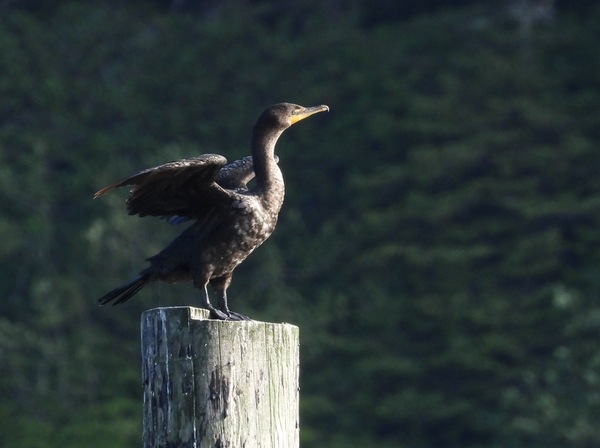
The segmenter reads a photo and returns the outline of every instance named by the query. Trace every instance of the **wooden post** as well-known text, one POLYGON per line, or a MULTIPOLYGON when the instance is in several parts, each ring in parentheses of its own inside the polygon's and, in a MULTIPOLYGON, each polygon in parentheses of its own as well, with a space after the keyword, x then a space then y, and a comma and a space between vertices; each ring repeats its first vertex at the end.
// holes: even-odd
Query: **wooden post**
POLYGON ((144 395, 143 448, 299 448, 299 334, 297 326, 250 321, 236 322, 209 320, 206 310, 188 307, 153 308, 142 314, 142 371, 144 395))

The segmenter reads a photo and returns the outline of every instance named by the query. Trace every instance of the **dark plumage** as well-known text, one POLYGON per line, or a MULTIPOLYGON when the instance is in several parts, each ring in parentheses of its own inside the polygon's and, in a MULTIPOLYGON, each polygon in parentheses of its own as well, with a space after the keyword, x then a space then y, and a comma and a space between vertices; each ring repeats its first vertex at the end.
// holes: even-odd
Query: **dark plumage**
POLYGON ((276 143, 283 131, 293 124, 318 112, 329 111, 327 106, 304 107, 288 103, 281 103, 270 107, 263 112, 253 128, 251 144, 252 158, 247 157, 226 165, 226 159, 220 155, 208 154, 172 162, 142 171, 98 191, 94 197, 98 197, 115 188, 125 186, 132 186, 127 202, 129 214, 164 217, 175 223, 190 219, 195 221, 164 249, 148 259, 150 265, 130 281, 99 298, 101 304, 119 304, 128 300, 147 284, 158 280, 168 282, 191 281, 201 292, 202 306, 210 310, 212 317, 223 319, 246 319, 228 309, 226 291, 231 281, 233 271, 249 254, 273 233, 284 197, 284 181, 274 153, 276 143), (217 310, 210 302, 207 289, 209 283, 214 286, 221 304, 217 310), (245 185, 255 175, 256 185, 249 189, 245 185))
MULTIPOLYGON (((230 163, 222 167, 219 171, 215 180, 218 185, 226 189, 235 190, 239 192, 247 191, 247 184, 254 176, 252 156, 247 156, 243 158, 230 163)), ((173 215, 163 217, 171 224, 178 224, 189 221, 191 219, 189 216, 173 215)), ((278 162, 279 158, 275 155, 275 161, 278 162)))

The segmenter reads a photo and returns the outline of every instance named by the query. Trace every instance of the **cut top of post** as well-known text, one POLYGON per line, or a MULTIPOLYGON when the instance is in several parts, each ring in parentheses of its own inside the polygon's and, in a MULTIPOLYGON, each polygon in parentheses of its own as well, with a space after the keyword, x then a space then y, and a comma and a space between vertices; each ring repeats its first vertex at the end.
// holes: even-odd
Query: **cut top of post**
POLYGON ((244 446, 261 447, 299 447, 299 332, 297 326, 253 321, 235 321, 209 320, 207 310, 189 307, 148 309, 142 316, 142 345, 144 397, 144 448, 169 446, 186 447, 244 446))

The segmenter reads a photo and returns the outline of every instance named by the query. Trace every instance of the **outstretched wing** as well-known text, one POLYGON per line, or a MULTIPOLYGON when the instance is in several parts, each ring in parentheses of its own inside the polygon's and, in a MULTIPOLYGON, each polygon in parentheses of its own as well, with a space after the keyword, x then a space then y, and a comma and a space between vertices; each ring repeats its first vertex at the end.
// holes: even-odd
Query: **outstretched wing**
POLYGON ((254 176, 253 161, 252 156, 247 156, 223 166, 217 175, 216 182, 222 187, 228 189, 243 189, 247 188, 247 184, 254 176))
MULTIPOLYGON (((217 174, 215 180, 218 185, 225 189, 238 192, 247 190, 247 183, 255 176, 253 165, 253 161, 252 156, 247 156, 243 158, 224 165, 217 174)), ((176 225, 191 220, 190 216, 176 215, 170 215, 168 216, 164 216, 168 223, 176 225)))
POLYGON ((127 202, 127 207, 129 214, 136 214, 140 216, 170 216, 174 215, 192 218, 200 218, 221 202, 229 199, 233 200, 224 189, 219 187, 215 182, 218 172, 228 162, 223 156, 212 154, 206 154, 197 157, 175 161, 141 171, 100 190, 93 197, 98 197, 117 187, 132 186, 127 202))

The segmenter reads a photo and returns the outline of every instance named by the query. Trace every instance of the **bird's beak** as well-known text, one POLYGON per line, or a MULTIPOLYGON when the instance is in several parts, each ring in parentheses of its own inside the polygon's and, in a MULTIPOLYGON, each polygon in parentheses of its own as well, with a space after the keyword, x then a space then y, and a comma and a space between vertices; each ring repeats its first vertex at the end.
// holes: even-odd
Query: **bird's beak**
POLYGON ((325 105, 318 105, 320 106, 306 107, 293 114, 290 118, 290 122, 292 125, 310 116, 320 112, 329 112, 329 107, 325 105))

